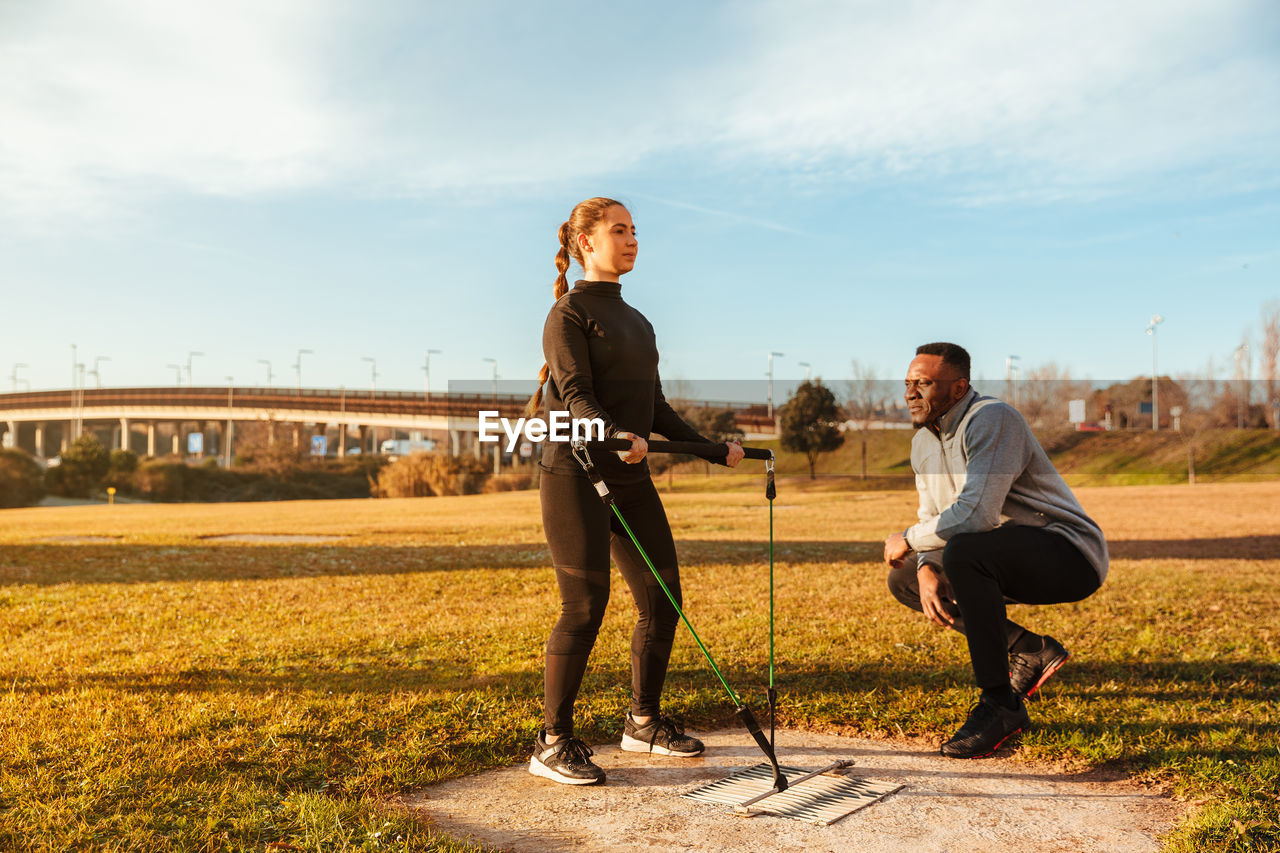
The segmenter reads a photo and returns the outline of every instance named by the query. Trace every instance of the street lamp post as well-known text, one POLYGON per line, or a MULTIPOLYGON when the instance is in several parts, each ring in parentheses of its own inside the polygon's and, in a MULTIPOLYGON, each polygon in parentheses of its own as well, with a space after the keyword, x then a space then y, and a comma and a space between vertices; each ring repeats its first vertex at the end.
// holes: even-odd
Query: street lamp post
POLYGON ((171 368, 175 370, 175 382, 177 386, 182 386, 182 366, 174 363, 168 363, 165 368, 171 368))
POLYGON ((187 382, 189 387, 193 386, 192 371, 192 366, 193 358, 197 356, 204 356, 204 352, 192 351, 187 354, 186 368, 187 382))
POLYGON ((812 373, 811 369, 811 365, 809 362, 805 362, 801 361, 803 362, 798 362, 798 365, 806 368, 806 382, 810 382, 812 373))
POLYGON ((1157 352, 1157 340, 1156 331, 1158 326, 1165 320, 1160 314, 1153 314, 1145 333, 1152 337, 1152 406, 1153 432, 1158 431, 1159 427, 1157 352))
POLYGON ((72 366, 73 366, 71 387, 72 407, 71 438, 73 440, 79 437, 78 406, 77 369, 78 365, 77 352, 77 344, 71 344, 72 354, 72 366))
POLYGON ((768 379, 768 417, 772 421, 774 417, 773 388, 774 357, 784 357, 784 353, 771 351, 768 356, 768 369, 767 373, 768 379))
POLYGON ((347 435, 345 417, 345 385, 339 385, 340 399, 340 410, 339 433, 338 458, 345 458, 346 452, 346 445, 347 435))
POLYGON ((441 354, 443 351, 436 349, 427 349, 425 355, 425 360, 423 368, 426 375, 425 382, 425 399, 430 400, 430 358, 432 354, 441 354))
MULTIPOLYGON (((494 409, 498 409, 497 398, 498 364, 497 359, 486 357, 481 360, 492 364, 492 393, 494 409)), ((501 461, 500 448, 500 443, 495 443, 493 453, 493 473, 496 477, 500 472, 500 465, 501 461)))
POLYGON ((83 419, 85 372, 85 364, 78 362, 75 366, 75 388, 73 395, 75 402, 74 408, 75 418, 73 430, 73 436, 78 439, 83 431, 83 419))
POLYGON ((97 356, 94 360, 94 366, 93 370, 89 371, 95 378, 95 387, 100 389, 102 387, 100 377, 100 363, 103 361, 108 361, 112 358, 104 356, 97 356))
POLYGON ((232 451, 234 436, 233 406, 234 402, 233 394, 234 390, 234 380, 232 376, 226 376, 225 378, 228 384, 228 406, 227 427, 225 447, 225 468, 230 469, 232 462, 232 451))
MULTIPOLYGON (((374 407, 373 401, 376 396, 376 382, 378 374, 376 368, 376 359, 372 357, 362 357, 362 361, 371 363, 371 399, 370 406, 371 412, 374 407)), ((378 438, 377 427, 371 424, 370 429, 372 446, 372 453, 378 455, 380 451, 378 443, 378 438)))
POLYGON ((496 359, 486 357, 481 360, 492 364, 492 384, 491 388, 492 392, 493 402, 496 408, 497 402, 497 382, 499 377, 498 370, 498 363, 496 359))
POLYGON ((271 388, 273 379, 272 364, 269 360, 263 359, 258 359, 257 363, 266 365, 267 371, 267 376, 266 387, 271 388))
POLYGON ((297 382, 297 388, 300 392, 302 388, 302 374, 301 370, 302 364, 302 355, 307 354, 313 354, 313 351, 309 349, 299 349, 297 352, 297 357, 293 366, 296 372, 297 382))
POLYGON ((1008 355, 1006 358, 1006 382, 1009 398, 1009 405, 1016 407, 1016 378, 1018 369, 1014 362, 1020 361, 1020 357, 1016 355, 1008 355))
POLYGON ((17 372, 19 368, 26 368, 30 366, 25 363, 15 363, 12 367, 10 377, 12 385, 12 389, 15 393, 17 391, 19 378, 17 372))

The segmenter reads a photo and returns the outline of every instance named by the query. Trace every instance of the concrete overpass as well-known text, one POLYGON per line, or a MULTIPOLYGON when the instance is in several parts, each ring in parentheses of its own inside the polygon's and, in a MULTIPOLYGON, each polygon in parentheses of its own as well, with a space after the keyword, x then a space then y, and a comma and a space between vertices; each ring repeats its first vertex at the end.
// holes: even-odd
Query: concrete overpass
MULTIPOLYGON (((41 459, 55 456, 79 435, 91 431, 108 449, 127 448, 145 456, 186 455, 190 436, 201 434, 202 456, 227 453, 226 439, 265 431, 267 441, 289 441, 304 449, 314 436, 325 436, 329 455, 342 456, 357 449, 364 454, 377 452, 380 441, 390 438, 430 439, 454 454, 478 451, 478 411, 497 410, 503 417, 520 417, 527 399, 523 396, 482 394, 405 392, 247 387, 174 387, 79 389, 0 394, 0 444, 24 448, 41 459)), ((752 438, 773 437, 772 423, 762 404, 696 403, 700 406, 734 409, 741 428, 752 438)))

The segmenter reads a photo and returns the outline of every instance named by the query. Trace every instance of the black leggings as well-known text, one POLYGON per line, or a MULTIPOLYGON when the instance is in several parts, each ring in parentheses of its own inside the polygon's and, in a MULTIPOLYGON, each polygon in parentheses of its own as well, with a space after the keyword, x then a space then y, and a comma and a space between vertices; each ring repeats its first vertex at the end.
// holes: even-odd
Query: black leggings
MULTIPOLYGON (((1091 595, 1101 585, 1097 572, 1078 549, 1063 536, 1041 528, 1007 525, 986 532, 955 535, 947 544, 942 556, 943 572, 951 586, 954 601, 944 601, 944 607, 956 620, 954 627, 966 635, 976 683, 983 689, 997 689, 1009 685, 1008 651, 1026 630, 1006 618, 1006 603, 1047 604, 1078 601, 1091 595)), ((921 611, 915 558, 889 573, 889 587, 899 602, 921 611)))
MULTIPOLYGON (((539 482, 543 522, 560 591, 561 613, 546 645, 544 724, 547 735, 573 734, 573 706, 609 599, 611 553, 635 601, 638 615, 631 642, 632 697, 631 712, 637 716, 656 716, 679 616, 625 531, 587 479, 543 471, 539 482)), ((650 479, 635 484, 609 485, 617 506, 678 602, 681 598, 675 546, 663 506, 650 479)))

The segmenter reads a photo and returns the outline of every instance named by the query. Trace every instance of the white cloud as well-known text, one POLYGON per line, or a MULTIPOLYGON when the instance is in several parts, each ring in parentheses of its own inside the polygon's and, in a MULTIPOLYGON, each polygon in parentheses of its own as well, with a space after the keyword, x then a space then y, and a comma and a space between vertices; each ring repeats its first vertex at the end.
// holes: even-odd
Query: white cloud
POLYGON ((1280 16, 1271 5, 1229 0, 1086 2, 1054 6, 997 0, 962 3, 917 0, 891 4, 793 0, 725 5, 714 15, 686 21, 671 10, 613 12, 591 32, 565 25, 584 11, 503 4, 368 6, 359 10, 310 2, 175 4, 154 0, 117 0, 111 3, 0 5, 0 204, 10 219, 119 211, 121 201, 171 192, 240 196, 316 188, 389 195, 478 190, 616 175, 669 156, 718 168, 777 168, 821 180, 909 175, 953 179, 943 191, 964 198, 1044 198, 1110 191, 1127 180, 1196 169, 1243 173, 1246 180, 1272 173, 1280 125, 1280 59, 1274 46, 1280 16))
POLYGON ((324 109, 316 87, 322 79, 302 3, 175 4, 154 0, 58 7, 54 4, 6 8, 0 46, 0 183, 7 201, 55 216, 93 207, 125 189, 176 189, 215 194, 235 194, 308 185, 324 178, 326 153, 347 144, 343 118, 324 109))
POLYGON ((721 85, 735 88, 719 131, 725 144, 748 155, 768 156, 818 171, 962 173, 996 174, 1013 167, 1049 184, 1078 184, 1203 165, 1241 154, 1271 153, 1280 122, 1280 61, 1272 39, 1280 22, 1274 10, 1252 3, 1208 2, 1079 3, 1054 5, 1000 2, 948 3, 934 0, 888 4, 791 1, 759 7, 755 28, 771 32, 759 44, 762 50, 721 85))

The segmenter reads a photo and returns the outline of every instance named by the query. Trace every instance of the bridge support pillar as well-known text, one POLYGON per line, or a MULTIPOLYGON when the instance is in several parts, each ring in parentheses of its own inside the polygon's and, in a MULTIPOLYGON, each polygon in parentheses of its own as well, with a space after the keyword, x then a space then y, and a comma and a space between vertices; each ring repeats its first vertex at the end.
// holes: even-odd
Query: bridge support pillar
POLYGON ((119 449, 126 450, 130 450, 130 422, 128 418, 122 417, 120 420, 120 438, 119 449))
POLYGON ((177 456, 181 455, 181 424, 175 424, 174 433, 172 437, 171 452, 173 456, 177 456))
POLYGON ((45 449, 47 423, 40 422, 35 425, 35 452, 38 457, 43 458, 46 456, 45 449))
POLYGON ((0 447, 13 448, 17 448, 17 431, 16 422, 12 421, 6 421, 6 430, 0 441, 0 447))
POLYGON ((450 449, 451 456, 459 456, 461 451, 460 440, 460 431, 452 429, 448 431, 448 438, 450 449))
POLYGON ((346 452, 346 424, 342 422, 339 426, 337 456, 340 459, 345 458, 346 452))
POLYGON ((147 457, 153 457, 156 455, 156 423, 152 421, 147 423, 147 457))

